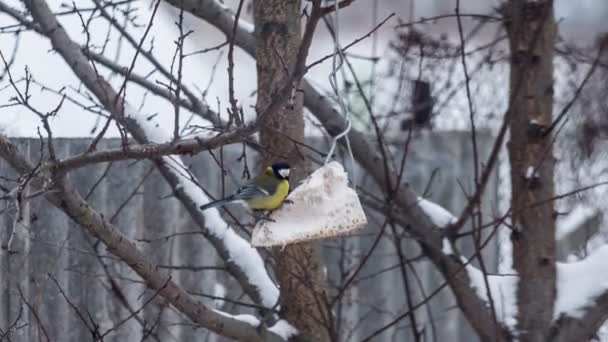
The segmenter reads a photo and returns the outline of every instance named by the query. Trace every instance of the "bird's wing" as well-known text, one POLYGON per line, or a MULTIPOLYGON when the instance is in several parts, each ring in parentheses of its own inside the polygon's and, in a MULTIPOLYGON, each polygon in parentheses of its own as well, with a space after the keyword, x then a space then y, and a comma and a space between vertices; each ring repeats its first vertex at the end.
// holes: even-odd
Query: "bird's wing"
POLYGON ((263 197, 270 196, 274 194, 280 181, 280 180, 275 177, 266 175, 262 173, 245 185, 238 189, 235 195, 235 199, 246 200, 258 197, 263 197))
POLYGON ((264 175, 260 175, 255 179, 254 184, 259 188, 265 192, 267 197, 268 196, 272 195, 277 191, 277 187, 281 181, 281 180, 273 176, 264 175))
POLYGON ((254 184, 248 184, 238 189, 235 195, 235 199, 245 200, 257 197, 269 196, 267 195, 271 194, 266 190, 265 189, 254 184))

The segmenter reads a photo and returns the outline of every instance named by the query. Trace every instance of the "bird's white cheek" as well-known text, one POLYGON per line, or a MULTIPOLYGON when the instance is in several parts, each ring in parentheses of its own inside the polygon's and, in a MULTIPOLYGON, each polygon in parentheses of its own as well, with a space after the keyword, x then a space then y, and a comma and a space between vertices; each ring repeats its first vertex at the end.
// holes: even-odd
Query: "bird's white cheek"
POLYGON ((283 170, 279 170, 279 174, 283 177, 286 178, 288 178, 290 174, 290 170, 288 169, 281 169, 283 170))

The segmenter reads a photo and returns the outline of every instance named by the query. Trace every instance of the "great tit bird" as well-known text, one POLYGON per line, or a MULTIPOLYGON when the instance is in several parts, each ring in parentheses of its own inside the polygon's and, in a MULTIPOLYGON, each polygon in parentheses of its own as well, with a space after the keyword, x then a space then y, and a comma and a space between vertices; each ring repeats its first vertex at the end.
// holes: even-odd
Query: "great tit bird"
POLYGON ((258 210, 273 210, 279 207, 284 201, 288 194, 290 186, 289 182, 290 170, 290 166, 284 162, 280 162, 270 165, 260 174, 253 179, 248 183, 241 187, 233 194, 223 199, 216 200, 201 206, 200 209, 204 210, 209 208, 221 206, 233 202, 244 201, 251 209, 258 210))

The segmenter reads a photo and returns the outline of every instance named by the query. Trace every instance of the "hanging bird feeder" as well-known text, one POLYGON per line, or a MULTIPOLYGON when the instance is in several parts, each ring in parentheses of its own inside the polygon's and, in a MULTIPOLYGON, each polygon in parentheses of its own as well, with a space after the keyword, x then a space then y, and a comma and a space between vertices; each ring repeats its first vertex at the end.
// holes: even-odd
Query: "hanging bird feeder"
POLYGON ((267 219, 260 220, 256 225, 252 234, 251 244, 255 247, 283 246, 288 244, 347 235, 363 230, 367 224, 367 220, 356 192, 348 186, 347 174, 340 163, 333 161, 316 170, 287 196, 287 202, 271 213, 267 219))

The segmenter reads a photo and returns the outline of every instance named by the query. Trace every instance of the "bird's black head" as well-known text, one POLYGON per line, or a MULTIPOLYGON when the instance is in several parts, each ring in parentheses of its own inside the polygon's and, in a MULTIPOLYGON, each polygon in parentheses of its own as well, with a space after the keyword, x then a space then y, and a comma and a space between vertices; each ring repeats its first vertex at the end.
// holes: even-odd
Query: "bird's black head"
POLYGON ((280 179, 289 179, 290 173, 290 165, 285 162, 279 162, 272 164, 271 168, 274 175, 276 177, 280 179))

